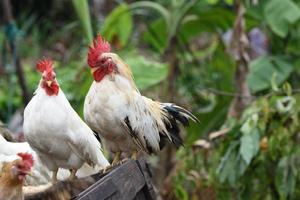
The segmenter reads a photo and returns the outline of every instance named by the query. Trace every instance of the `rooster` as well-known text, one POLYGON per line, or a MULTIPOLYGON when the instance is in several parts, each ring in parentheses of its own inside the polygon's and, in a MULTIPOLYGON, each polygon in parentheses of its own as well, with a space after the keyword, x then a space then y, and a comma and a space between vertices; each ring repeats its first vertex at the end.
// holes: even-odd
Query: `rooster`
POLYGON ((121 154, 124 153, 133 159, 137 159, 137 153, 140 149, 149 154, 156 153, 161 150, 167 141, 172 143, 177 147, 183 144, 182 139, 179 134, 180 130, 178 125, 180 123, 187 127, 189 118, 198 123, 198 119, 191 113, 185 109, 171 103, 161 103, 142 96, 134 83, 132 73, 129 67, 117 54, 111 53, 110 45, 99 34, 89 49, 87 61, 94 79, 92 84, 85 99, 84 106, 84 117, 86 122, 95 132, 99 133, 104 142, 106 147, 115 155, 112 164, 116 164, 120 159, 121 154))
POLYGON ((31 168, 33 165, 33 158, 31 154, 25 153, 18 153, 18 156, 22 159, 17 159, 11 162, 8 162, 3 165, 0 174, 0 200, 23 200, 24 198, 22 189, 24 181, 26 175, 30 174, 31 168))
POLYGON ((49 59, 39 60, 36 66, 38 71, 42 73, 42 78, 36 91, 34 96, 25 108, 24 115, 24 123, 23 125, 25 138, 34 151, 38 154, 40 159, 49 170, 53 172, 52 177, 52 182, 57 182, 57 172, 59 168, 69 169, 71 173, 69 178, 72 180, 76 177, 76 172, 85 162, 92 166, 97 165, 104 168, 108 166, 108 162, 102 153, 100 144, 94 135, 93 131, 87 126, 73 109, 61 89, 56 79, 56 75, 53 69, 53 62, 49 59))

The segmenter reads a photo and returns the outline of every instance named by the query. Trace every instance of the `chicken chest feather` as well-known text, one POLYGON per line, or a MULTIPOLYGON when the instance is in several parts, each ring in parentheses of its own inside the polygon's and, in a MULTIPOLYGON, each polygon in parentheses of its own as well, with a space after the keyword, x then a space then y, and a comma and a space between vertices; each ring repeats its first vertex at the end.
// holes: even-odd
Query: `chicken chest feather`
MULTIPOLYGON (((128 114, 128 108, 131 98, 128 94, 123 92, 119 89, 117 84, 113 81, 111 81, 109 76, 107 76, 99 83, 94 81, 85 99, 84 106, 84 117, 88 125, 96 132, 100 135, 101 139, 103 139, 106 146, 110 151, 115 152, 121 151, 130 153, 135 148, 130 135, 125 134, 122 126, 121 125, 125 118, 128 114)), ((128 88, 128 92, 131 92, 129 85, 126 86, 126 80, 121 77, 115 77, 120 80, 116 82, 123 82, 124 86, 128 88)))

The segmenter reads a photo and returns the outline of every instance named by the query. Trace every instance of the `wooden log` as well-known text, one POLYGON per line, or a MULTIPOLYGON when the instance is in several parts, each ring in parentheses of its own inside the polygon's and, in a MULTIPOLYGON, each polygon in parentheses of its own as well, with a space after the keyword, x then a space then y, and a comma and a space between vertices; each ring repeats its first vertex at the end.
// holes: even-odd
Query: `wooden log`
POLYGON ((151 175, 150 171, 145 161, 145 160, 136 161, 130 160, 121 166, 110 173, 102 179, 101 179, 94 184, 75 198, 73 199, 80 200, 101 200, 110 199, 115 200, 146 199, 155 199, 154 189, 153 188, 150 177, 151 175))
POLYGON ((104 174, 100 174, 100 173, 73 181, 61 181, 54 185, 40 192, 32 194, 27 194, 25 197, 26 200, 51 200, 63 200, 67 199, 78 200, 105 200, 109 199, 116 200, 114 199, 123 200, 143 200, 150 199, 148 200, 156 199, 156 197, 151 179, 151 173, 148 165, 144 159, 138 161, 130 160, 119 166, 104 174))

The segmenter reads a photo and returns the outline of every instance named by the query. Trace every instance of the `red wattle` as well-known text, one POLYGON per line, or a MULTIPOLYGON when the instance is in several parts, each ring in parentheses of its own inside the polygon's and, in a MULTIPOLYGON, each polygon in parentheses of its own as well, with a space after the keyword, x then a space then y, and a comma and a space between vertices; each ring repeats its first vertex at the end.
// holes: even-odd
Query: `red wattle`
POLYGON ((59 90, 59 86, 56 81, 52 82, 52 83, 49 88, 49 86, 48 86, 46 82, 43 81, 42 84, 42 88, 46 90, 44 91, 48 94, 47 95, 51 96, 54 95, 58 95, 59 90))
POLYGON ((93 76, 95 81, 98 82, 99 82, 103 79, 106 74, 107 76, 107 73, 105 69, 100 67, 95 71, 93 72, 93 76))

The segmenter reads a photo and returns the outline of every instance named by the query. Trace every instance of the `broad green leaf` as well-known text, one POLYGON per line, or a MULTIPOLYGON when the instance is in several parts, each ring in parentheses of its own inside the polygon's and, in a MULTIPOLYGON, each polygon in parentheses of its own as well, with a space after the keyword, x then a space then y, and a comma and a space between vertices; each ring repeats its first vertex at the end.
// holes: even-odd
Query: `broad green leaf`
POLYGON ((195 11, 190 15, 187 15, 184 19, 181 26, 180 31, 180 35, 182 35, 185 40, 188 40, 199 35, 200 34, 204 32, 212 32, 214 33, 220 31, 220 30, 225 31, 231 28, 235 18, 235 14, 225 9, 216 7, 211 9, 195 11), (215 23, 210 23, 213 21, 215 23))
POLYGON ((296 183, 297 175, 297 171, 296 167, 294 163, 294 156, 290 156, 292 157, 283 157, 278 164, 276 171, 276 178, 275 182, 276 184, 276 188, 278 191, 281 197, 281 199, 287 199, 288 196, 292 197, 293 191, 294 193, 296 183))
POLYGON ((139 89, 145 89, 159 83, 167 77, 168 69, 168 68, 167 64, 163 63, 159 63, 151 60, 149 60, 142 56, 134 55, 128 55, 125 60, 125 61, 131 68, 133 73, 134 79, 136 84, 139 89))
POLYGON ((236 150, 238 146, 238 143, 236 142, 232 142, 228 148, 225 154, 221 159, 221 161, 217 169, 217 171, 218 177, 221 183, 223 183, 227 180, 232 184, 234 184, 236 177, 237 172, 235 168, 236 166, 237 161, 236 154, 236 150))
POLYGON ((149 31, 146 31, 143 36, 143 39, 150 44, 161 53, 164 52, 167 46, 168 31, 167 28, 165 21, 161 18, 157 20, 156 20, 150 24, 148 26, 149 31))
POLYGON ((112 41, 114 39, 118 39, 118 41, 121 47, 125 46, 127 43, 130 37, 132 30, 132 18, 131 13, 127 4, 120 4, 119 6, 114 9, 106 19, 103 25, 102 30, 103 35, 108 41, 112 41))
POLYGON ((272 77, 274 78, 273 82, 274 82, 278 85, 282 84, 289 76, 290 74, 293 70, 293 66, 282 58, 278 57, 264 56, 266 57, 262 57, 255 60, 250 63, 250 71, 247 78, 247 82, 251 90, 251 91, 256 92, 271 88, 272 86, 272 77), (276 74, 275 79, 273 74, 276 74))
POLYGON ((254 113, 250 115, 242 126, 241 128, 241 132, 244 134, 250 134, 257 125, 258 118, 258 114, 256 113, 254 113))
POLYGON ((249 134, 245 134, 241 137, 240 142, 240 148, 239 152, 242 157, 246 163, 248 165, 249 165, 252 159, 257 153, 259 149, 259 133, 257 129, 255 128, 249 134))
POLYGON ((300 17, 300 10, 299 8, 293 1, 289 0, 269 0, 269 1, 265 8, 264 12, 267 22, 272 30, 278 35, 282 37, 286 36, 289 30, 289 26, 297 21, 300 17))
POLYGON ((182 200, 188 200, 189 198, 189 197, 188 193, 182 185, 176 185, 175 189, 175 193, 178 198, 182 200))
POLYGON ((72 0, 73 4, 79 19, 84 33, 88 43, 90 43, 92 42, 93 34, 90 17, 90 14, 87 0, 72 0))
POLYGON ((248 165, 245 161, 241 156, 240 154, 238 157, 238 165, 239 167, 238 168, 239 172, 238 170, 239 174, 237 175, 242 176, 244 174, 248 166, 248 165))
POLYGON ((171 19, 170 12, 164 7, 160 4, 156 2, 150 1, 138 1, 131 4, 130 5, 130 9, 134 10, 137 9, 151 9, 159 13, 163 18, 166 23, 168 30, 170 26, 169 22, 170 24, 171 19))

